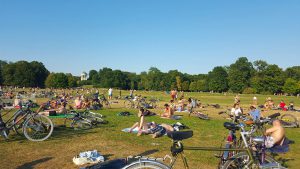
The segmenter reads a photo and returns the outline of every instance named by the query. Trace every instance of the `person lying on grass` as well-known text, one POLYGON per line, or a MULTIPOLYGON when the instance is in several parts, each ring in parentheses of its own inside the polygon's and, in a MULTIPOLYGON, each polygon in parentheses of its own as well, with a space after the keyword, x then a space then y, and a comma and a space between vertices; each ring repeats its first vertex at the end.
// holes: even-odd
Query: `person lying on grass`
POLYGON ((164 106, 165 107, 164 112, 165 113, 161 114, 161 117, 166 118, 170 118, 171 119, 174 113, 174 110, 171 108, 170 108, 169 104, 166 103, 164 106))
POLYGON ((162 123, 163 124, 156 124, 155 122, 151 122, 146 124, 148 129, 146 130, 142 130, 138 132, 137 136, 139 136, 143 134, 148 134, 152 135, 152 138, 157 138, 162 136, 166 134, 167 133, 174 131, 174 128, 170 125, 162 123))
POLYGON ((48 116, 56 116, 60 114, 66 114, 67 112, 66 107, 67 103, 66 102, 62 102, 60 105, 60 107, 56 108, 49 107, 51 108, 49 109, 47 109, 47 104, 42 104, 37 111, 39 113, 37 114, 48 116))

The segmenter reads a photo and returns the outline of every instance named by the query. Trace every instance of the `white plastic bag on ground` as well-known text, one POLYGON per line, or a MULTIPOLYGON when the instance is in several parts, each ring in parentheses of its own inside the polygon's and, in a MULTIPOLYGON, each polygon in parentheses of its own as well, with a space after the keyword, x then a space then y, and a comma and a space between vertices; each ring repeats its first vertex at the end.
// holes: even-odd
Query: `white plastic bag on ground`
POLYGON ((74 164, 79 165, 89 164, 93 164, 101 162, 104 162, 104 158, 101 154, 96 151, 98 150, 95 150, 91 151, 81 152, 77 157, 76 155, 73 159, 74 164))

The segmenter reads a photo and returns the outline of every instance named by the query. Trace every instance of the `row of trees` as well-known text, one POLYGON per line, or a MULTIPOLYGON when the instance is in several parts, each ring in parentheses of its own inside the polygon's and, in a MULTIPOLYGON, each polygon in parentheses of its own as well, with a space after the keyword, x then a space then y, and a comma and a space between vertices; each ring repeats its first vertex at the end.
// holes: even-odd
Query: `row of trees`
POLYGON ((152 66, 147 72, 143 72, 139 74, 117 70, 113 70, 109 68, 103 68, 98 71, 94 70, 89 70, 89 77, 87 81, 81 81, 76 77, 71 74, 59 73, 51 73, 44 67, 43 63, 34 61, 32 62, 21 61, 13 63, 9 63, 0 60, 0 84, 16 86, 35 87, 45 87, 62 88, 79 86, 88 84, 93 86, 107 88, 111 87, 123 89, 154 90, 168 90, 175 89, 185 91, 208 91, 221 92, 248 93, 256 93, 269 94, 286 92, 284 93, 295 94, 300 93, 300 66, 289 67, 285 70, 274 64, 270 64, 261 60, 251 62, 245 57, 241 57, 236 60, 236 62, 228 66, 218 66, 206 74, 193 75, 182 73, 177 70, 171 70, 165 73, 152 66))
POLYGON ((217 66, 207 74, 191 75, 182 73, 176 70, 170 70, 169 72, 165 73, 154 67, 151 67, 147 72, 143 72, 140 74, 125 72, 118 70, 113 70, 109 68, 104 68, 97 71, 92 69, 89 73, 89 78, 86 83, 95 85, 101 87, 116 87, 124 89, 155 90, 170 90, 176 88, 177 90, 190 91, 208 91, 221 92, 248 93, 260 93, 264 94, 283 93, 295 94, 300 93, 300 66, 289 67, 285 70, 274 64, 269 64, 265 61, 259 60, 252 63, 245 57, 241 57, 236 60, 236 62, 228 66, 217 66))
POLYGON ((0 85, 14 86, 27 87, 39 87, 43 88, 44 87, 63 88, 72 87, 76 87, 80 78, 72 76, 72 74, 56 73, 50 73, 45 67, 43 63, 35 61, 30 62, 24 61, 12 62, 0 61, 0 85))

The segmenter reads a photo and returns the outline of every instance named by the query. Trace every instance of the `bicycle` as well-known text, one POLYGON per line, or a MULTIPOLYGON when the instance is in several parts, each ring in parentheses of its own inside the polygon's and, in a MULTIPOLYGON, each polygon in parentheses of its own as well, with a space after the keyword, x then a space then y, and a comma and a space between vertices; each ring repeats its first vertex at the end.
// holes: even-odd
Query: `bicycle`
POLYGON ((133 97, 127 96, 124 98, 124 107, 127 108, 135 108, 135 104, 132 98, 133 97))
POLYGON ((99 97, 100 102, 103 106, 103 107, 107 108, 111 108, 111 107, 110 103, 104 95, 105 94, 100 94, 99 97))
MULTIPOLYGON (((170 164, 166 164, 162 162, 156 160, 146 159, 140 159, 122 168, 123 169, 172 169, 179 155, 183 162, 185 169, 189 169, 187 159, 184 154, 184 150, 214 151, 222 151, 237 152, 234 156, 228 159, 223 165, 219 166, 221 169, 239 168, 283 168, 280 163, 276 162, 273 158, 270 157, 265 154, 264 141, 261 137, 252 137, 249 142, 247 138, 253 133, 244 131, 240 132, 244 145, 244 147, 236 148, 229 148, 207 147, 193 147, 183 146, 182 141, 189 138, 193 137, 193 131, 177 131, 168 133, 168 137, 172 139, 172 145, 170 149, 172 155, 170 164), (255 146, 256 150, 253 149, 255 146)), ((238 131, 241 127, 232 123, 228 123, 223 125, 226 129, 238 131)), ((165 161, 166 157, 162 160, 165 161)))
POLYGON ((71 120, 70 126, 73 128, 78 130, 79 129, 86 130, 92 128, 93 126, 97 126, 99 124, 107 124, 108 122, 108 121, 101 118, 104 117, 100 114, 94 113, 87 110, 86 110, 82 112, 78 112, 74 110, 73 110, 67 115, 74 115, 71 117, 66 117, 65 119, 65 123, 66 125, 66 120, 71 120))
MULTIPOLYGON (((8 139, 8 137, 10 130, 15 130, 17 133, 20 128, 22 128, 22 132, 23 134, 28 140, 33 141, 43 141, 49 138, 51 135, 53 131, 54 126, 51 120, 46 116, 37 114, 37 113, 30 110, 30 106, 28 103, 25 110, 20 109, 20 111, 18 111, 5 122, 3 121, 1 111, 0 114, 0 132, 2 136, 6 139, 8 139)), ((4 115, 4 116, 8 114, 9 112, 4 115)))

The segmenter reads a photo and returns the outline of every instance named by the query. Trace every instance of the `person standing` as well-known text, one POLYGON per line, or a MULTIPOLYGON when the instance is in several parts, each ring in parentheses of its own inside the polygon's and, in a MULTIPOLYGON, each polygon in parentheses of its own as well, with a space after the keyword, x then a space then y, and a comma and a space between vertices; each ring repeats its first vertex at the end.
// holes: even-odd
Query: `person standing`
POLYGON ((257 104, 257 97, 255 95, 253 98, 253 105, 257 106, 258 102, 257 104))
POLYGON ((108 98, 111 99, 112 99, 113 91, 113 89, 111 88, 109 88, 108 93, 108 98))

